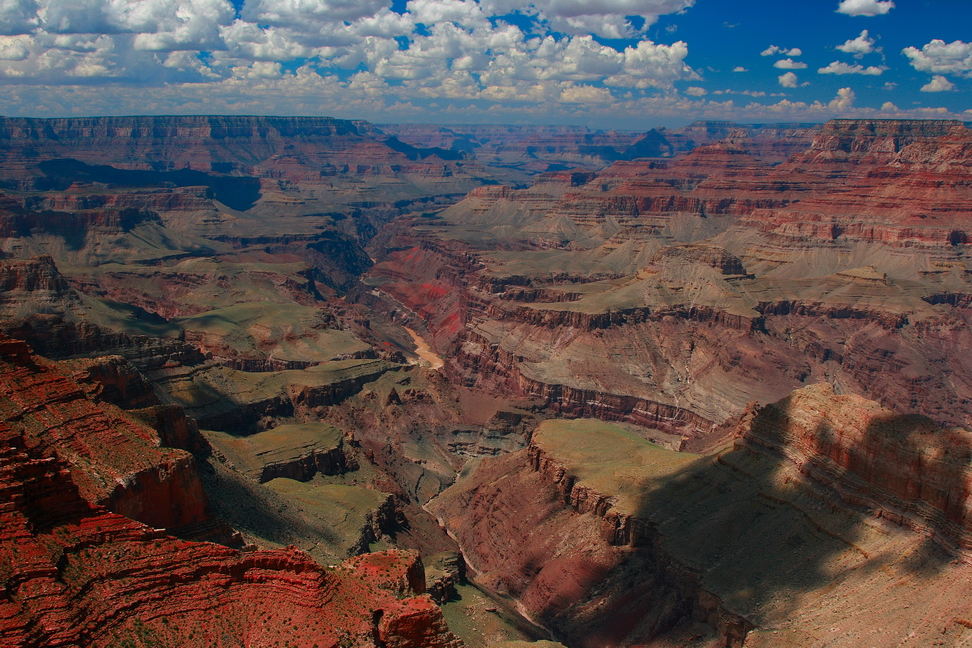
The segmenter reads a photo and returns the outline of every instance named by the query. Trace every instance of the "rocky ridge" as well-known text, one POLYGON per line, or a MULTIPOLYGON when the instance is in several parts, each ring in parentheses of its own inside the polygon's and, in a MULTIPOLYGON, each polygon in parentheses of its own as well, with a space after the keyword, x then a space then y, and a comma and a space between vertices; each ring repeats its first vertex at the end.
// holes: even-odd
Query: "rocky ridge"
POLYGON ((126 640, 133 645, 226 645, 283 640, 304 646, 333 645, 350 639, 357 645, 462 646, 446 628, 439 611, 424 592, 424 574, 416 553, 372 554, 371 563, 381 562, 388 583, 376 581, 360 561, 326 571, 298 550, 241 552, 218 545, 177 540, 152 526, 176 527, 198 521, 205 513, 205 500, 189 453, 157 447, 159 437, 112 406, 92 400, 58 368, 32 355, 24 342, 1 340, 3 382, 2 462, 3 536, 0 541, 5 589, 0 602, 4 620, 0 632, 5 644, 26 646, 107 645, 126 640), (110 513, 99 502, 118 512, 110 513))
MULTIPOLYGON (((703 459, 663 450, 608 424, 592 421, 548 421, 537 431, 528 450, 485 462, 432 503, 434 510, 458 538, 481 581, 517 597, 534 618, 550 625, 568 645, 665 645, 688 632, 693 619, 715 628, 720 646, 811 645, 824 636, 835 645, 879 645, 874 628, 889 637, 900 631, 902 611, 952 580, 939 571, 903 596, 895 588, 901 573, 949 555, 925 543, 951 546, 965 535, 941 493, 963 492, 967 478, 968 433, 938 429, 927 419, 900 417, 860 397, 836 396, 828 385, 813 385, 759 411, 750 409, 739 424, 737 446, 703 459), (787 542, 763 544, 758 565, 751 555, 752 541, 781 533, 787 542), (832 562, 841 564, 840 579, 808 577, 832 562), (846 609, 868 609, 868 627, 854 624, 846 609), (865 473, 873 463, 858 458, 883 453, 882 469, 865 473), (496 519, 507 529, 524 529, 520 535, 496 532, 496 519), (929 475, 918 488, 915 465, 929 475), (944 450, 931 450, 919 440, 935 440, 944 450), (884 564, 885 575, 875 578, 870 567, 884 564)), ((964 586, 935 599, 933 616, 942 620, 961 611, 964 586)), ((928 622, 915 631, 930 640, 944 634, 954 641, 966 631, 957 621, 943 626, 928 622)))

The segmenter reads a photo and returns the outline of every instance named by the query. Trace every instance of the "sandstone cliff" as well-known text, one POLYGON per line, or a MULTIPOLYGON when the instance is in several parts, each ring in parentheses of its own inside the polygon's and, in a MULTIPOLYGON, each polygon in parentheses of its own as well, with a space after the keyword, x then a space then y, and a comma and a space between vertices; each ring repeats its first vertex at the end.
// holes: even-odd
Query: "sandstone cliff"
POLYGON ((360 560, 329 571, 294 549, 242 553, 219 545, 179 541, 152 526, 177 526, 198 521, 206 505, 188 453, 159 447, 154 432, 107 403, 97 403, 55 366, 32 355, 23 342, 0 340, 2 380, 0 435, 0 580, 0 640, 4 645, 37 646, 263 645, 272 641, 301 646, 380 645, 405 647, 434 646, 457 648, 462 645, 446 628, 440 611, 424 592, 424 574, 416 553, 388 553, 371 557, 369 564, 381 563, 384 580, 377 581, 360 560))
POLYGON ((898 416, 858 397, 836 396, 827 385, 813 385, 759 411, 750 408, 739 427, 742 437, 735 447, 705 458, 667 451, 610 424, 594 421, 548 421, 539 428, 528 450, 487 461, 429 505, 457 537, 480 581, 516 597, 533 618, 546 624, 570 645, 665 645, 699 632, 692 622, 706 622, 721 646, 806 646, 825 640, 835 646, 894 645, 906 636, 957 645, 968 631, 961 621, 968 592, 967 567, 941 548, 965 540, 960 520, 966 504, 969 433, 939 429, 924 419, 898 416))
POLYGON ((844 501, 851 505, 866 507, 871 514, 903 524, 950 549, 970 550, 969 527, 970 462, 972 458, 972 432, 958 428, 942 429, 925 417, 896 415, 893 411, 858 396, 834 394, 832 386, 822 383, 799 390, 780 402, 765 407, 743 427, 739 444, 779 453, 811 479, 834 489, 844 501))

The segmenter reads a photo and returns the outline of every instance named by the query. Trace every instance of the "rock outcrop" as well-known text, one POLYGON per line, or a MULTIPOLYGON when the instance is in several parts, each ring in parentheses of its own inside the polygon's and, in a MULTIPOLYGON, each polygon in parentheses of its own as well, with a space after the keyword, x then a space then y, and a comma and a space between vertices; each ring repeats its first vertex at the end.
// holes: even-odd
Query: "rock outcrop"
POLYGON ((922 416, 902 416, 874 402, 852 395, 835 395, 831 384, 821 383, 797 391, 785 399, 763 408, 743 426, 738 444, 781 454, 811 479, 834 489, 848 505, 867 507, 870 514, 908 526, 948 548, 968 552, 971 547, 969 509, 972 478, 969 467, 972 460, 972 432, 960 428, 943 429, 922 416))
POLYGON ((248 436, 234 437, 227 434, 209 433, 213 440, 241 472, 262 483, 279 478, 308 481, 316 474, 334 475, 358 468, 345 452, 343 433, 332 426, 321 423, 287 424, 248 436))
POLYGON ((3 339, 0 344, 3 393, 0 397, 0 580, 0 640, 5 645, 30 646, 192 645, 207 646, 252 645, 278 641, 300 646, 376 645, 461 647, 461 643, 447 630, 439 610, 425 594, 424 574, 415 554, 373 554, 369 564, 382 564, 383 581, 372 578, 360 561, 335 570, 324 569, 296 549, 244 553, 217 545, 176 540, 155 527, 191 523, 204 513, 205 502, 188 453, 158 447, 150 430, 107 403, 96 403, 55 366, 32 355, 25 343, 3 339))
POLYGON ((4 259, 0 264, 0 306, 5 324, 27 316, 53 311, 60 311, 78 307, 80 299, 57 269, 53 260, 48 254, 25 260, 15 259, 4 259))
POLYGON ((5 339, 3 343, 1 399, 3 420, 20 428, 22 441, 28 449, 41 448, 72 468, 71 479, 84 499, 155 527, 175 529, 202 521, 206 516, 206 502, 192 456, 184 450, 159 447, 160 439, 156 431, 113 405, 95 402, 83 388, 50 362, 31 356, 24 343, 5 339))
POLYGON ((504 165, 518 167, 524 170, 559 172, 565 167, 578 165, 598 169, 616 162, 641 158, 670 159, 700 146, 728 138, 744 139, 759 158, 771 163, 781 163, 793 153, 806 148, 819 124, 763 124, 751 125, 711 121, 694 123, 686 127, 673 129, 661 128, 645 132, 613 130, 605 133, 582 127, 558 126, 455 125, 447 127, 417 124, 380 124, 381 130, 406 142, 427 147, 447 148, 456 151, 467 151, 481 160, 500 160, 504 165))
POLYGON ((146 374, 160 388, 167 403, 179 405, 204 428, 244 435, 263 430, 273 418, 311 417, 314 413, 341 402, 396 366, 386 361, 365 359, 333 361, 301 370, 255 373, 238 371, 210 363, 191 366, 164 367, 146 374))
POLYGON ((177 116, 145 117, 111 117, 51 119, 5 118, 0 124, 0 137, 9 151, 5 166, 13 169, 15 161, 26 162, 19 149, 28 142, 42 159, 71 158, 93 164, 115 165, 119 168, 160 172, 187 169, 219 173, 241 172, 245 175, 256 175, 253 170, 293 167, 300 169, 300 159, 307 157, 324 157, 318 162, 330 162, 334 168, 342 164, 366 164, 386 166, 395 162, 409 164, 408 157, 379 142, 372 126, 366 122, 341 120, 323 117, 177 116))
POLYGON ((964 625, 941 621, 961 614, 969 585, 956 583, 970 568, 939 547, 965 543, 964 516, 967 503, 969 432, 939 429, 926 419, 898 415, 856 396, 836 396, 828 385, 813 385, 763 409, 749 408, 739 425, 737 445, 705 458, 668 451, 611 425, 595 421, 548 421, 536 432, 528 450, 488 460, 429 505, 457 538, 479 581, 516 597, 527 612, 570 645, 650 645, 683 636, 692 623, 704 622, 720 646, 813 645, 824 638, 834 646, 891 645, 907 636, 931 643, 946 634, 952 642, 965 632, 964 625), (867 623, 854 621, 866 611, 867 623))

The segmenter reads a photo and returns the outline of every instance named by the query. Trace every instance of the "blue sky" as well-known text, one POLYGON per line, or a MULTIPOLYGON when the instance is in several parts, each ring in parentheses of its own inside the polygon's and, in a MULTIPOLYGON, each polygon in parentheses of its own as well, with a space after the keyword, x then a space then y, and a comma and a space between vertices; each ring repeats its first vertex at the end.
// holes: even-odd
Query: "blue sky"
POLYGON ((834 117, 972 118, 972 4, 966 1, 888 0, 814 0, 797 3, 760 0, 536 0, 531 4, 506 0, 2 0, 0 12, 0 114, 23 116, 190 113, 327 115, 383 122, 580 124, 600 128, 641 129, 659 125, 676 126, 697 119, 727 119, 741 122, 822 121, 834 117))

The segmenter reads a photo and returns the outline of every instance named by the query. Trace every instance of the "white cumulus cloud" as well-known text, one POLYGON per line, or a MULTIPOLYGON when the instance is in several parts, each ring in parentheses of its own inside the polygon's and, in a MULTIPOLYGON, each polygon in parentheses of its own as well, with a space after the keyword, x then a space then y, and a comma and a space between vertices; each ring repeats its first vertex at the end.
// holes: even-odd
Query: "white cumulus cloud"
MULTIPOLYGON (((193 74, 193 73, 204 79, 214 80, 222 78, 222 75, 216 72, 204 63, 195 52, 187 51, 173 51, 168 54, 163 63, 163 67, 173 69, 180 72, 193 74)), ((266 64, 259 63, 254 63, 255 66, 266 64)))
MULTIPOLYGON (((606 38, 628 38, 636 36, 638 32, 625 17, 638 15, 644 19, 643 29, 655 23, 660 15, 676 13, 692 6, 695 0, 536 0, 531 4, 541 18, 548 20, 550 28, 558 32, 581 35, 592 34, 606 38)), ((487 11, 498 4, 497 0, 482 3, 487 11)), ((513 5, 516 10, 523 10, 523 3, 513 5)), ((494 15, 507 12, 494 10, 494 15)))
POLYGON ((349 30, 359 37, 375 36, 387 39, 402 36, 407 36, 415 29, 415 21, 409 13, 399 14, 387 9, 383 9, 373 16, 362 18, 355 21, 348 26, 349 30))
POLYGON ((37 16, 44 31, 52 33, 98 33, 107 34, 128 33, 161 35, 168 34, 168 41, 181 43, 185 45, 211 45, 220 24, 227 24, 232 20, 234 12, 232 4, 225 0, 42 0, 38 4, 37 16))
POLYGON ((842 62, 834 61, 827 66, 816 71, 820 74, 828 74, 841 75, 854 74, 876 76, 880 75, 888 68, 881 66, 873 66, 865 67, 858 64, 852 65, 842 62))
POLYGON ((788 69, 792 70, 799 69, 803 69, 807 68, 807 64, 802 62, 795 61, 788 58, 786 59, 779 60, 774 63, 774 67, 780 69, 788 69))
MULTIPOLYGON (((128 55, 142 63, 148 63, 145 68, 160 67, 159 63, 146 61, 145 53, 131 53, 124 42, 118 44, 113 36, 105 35, 93 35, 63 39, 45 32, 30 36, 3 37, 3 55, 0 59, 0 72, 7 77, 31 79, 35 82, 50 83, 77 83, 79 79, 92 79, 100 77, 120 80, 126 76, 126 68, 119 63, 128 55)), ((153 72, 148 72, 147 76, 151 77, 153 72)))
POLYGON ((837 12, 852 16, 863 16, 872 17, 887 14, 895 5, 892 0, 880 1, 882 0, 842 0, 839 5, 837 12))
POLYGON ((904 48, 903 54, 909 58, 912 66, 919 71, 937 74, 962 74, 969 76, 972 72, 972 43, 966 43, 960 40, 946 44, 943 40, 934 39, 920 49, 913 47, 904 48))
POLYGON ((863 30, 857 38, 848 40, 844 43, 836 47, 837 50, 854 55, 856 58, 860 58, 875 51, 874 45, 876 40, 869 37, 868 30, 863 30))
POLYGON ((563 88, 559 97, 559 101, 563 103, 586 104, 609 103, 613 101, 613 97, 607 88, 597 88, 590 86, 568 86, 563 88))
POLYGON ((955 85, 942 75, 935 75, 930 82, 920 88, 920 91, 925 92, 942 92, 954 90, 955 85))
POLYGON ((39 25, 40 20, 37 14, 39 8, 35 0, 1 0, 0 5, 0 35, 15 35, 28 33, 39 25))
POLYGON ((231 0, 0 0, 0 75, 33 83, 73 83, 77 77, 102 77, 159 86, 165 83, 264 80, 295 75, 279 63, 302 61, 301 78, 338 69, 364 71, 382 81, 431 96, 440 88, 442 96, 476 98, 489 87, 514 87, 516 96, 577 97, 611 94, 604 88, 671 89, 674 81, 700 78, 685 62, 689 49, 683 41, 664 46, 644 39, 644 30, 662 15, 688 10, 696 0, 537 0, 526 4, 512 0, 408 0, 404 12, 391 11, 389 0, 245 0, 237 13, 231 0), (609 38, 638 38, 637 42, 625 49, 598 44, 591 35, 609 38), (489 18, 513 13, 533 19, 523 28, 489 18), (628 18, 640 15, 637 30, 628 18), (574 84, 569 92, 556 84, 574 84))
POLYGON ((610 39, 620 39, 636 37, 637 33, 630 22, 624 16, 616 15, 583 15, 566 17, 554 16, 549 17, 549 26, 552 30, 566 34, 581 35, 593 34, 600 37, 610 39))
POLYGON ((278 79, 283 76, 282 67, 279 62, 258 61, 249 66, 244 66, 233 68, 234 77, 245 79, 278 79))
MULTIPOLYGON (((552 121, 560 118, 643 119, 645 114, 716 119, 743 115, 778 116, 880 115, 878 108, 853 108, 853 92, 844 88, 835 99, 745 106, 715 97, 730 94, 754 98, 785 97, 781 90, 806 86, 794 72, 807 68, 800 48, 771 45, 762 52, 776 67, 781 92, 706 90, 692 66, 687 42, 657 43, 648 39, 646 30, 662 16, 690 10, 696 0, 535 0, 527 4, 513 0, 408 0, 392 9, 388 0, 9 0, 0 0, 0 74, 7 92, 0 102, 6 113, 48 115, 117 112, 277 114, 331 114, 364 118, 421 120, 430 115, 447 115, 452 119, 552 121), (601 40, 631 38, 629 46, 601 40)), ((944 75, 972 74, 970 44, 935 42, 905 51, 915 69, 937 76, 927 86, 955 88, 944 75)), ((881 15, 894 5, 888 0, 843 0, 840 11, 853 15, 881 15)), ((858 58, 880 50, 866 29, 835 49, 858 58)), ((878 75, 887 68, 833 62, 818 73, 878 75)), ((916 108, 893 113, 897 116, 919 115, 916 108)), ((729 66, 723 69, 748 73, 744 66, 729 66)))
POLYGON ((342 21, 350 21, 355 19, 374 15, 387 6, 386 0, 246 0, 240 17, 245 21, 263 25, 290 27, 301 29, 311 29, 323 22, 342 21))
POLYGON ((23 34, 18 36, 0 36, 0 60, 9 61, 22 61, 26 59, 30 56, 30 51, 31 39, 23 34))
POLYGON ((487 25, 486 19, 478 3, 474 0, 408 0, 407 9, 414 22, 429 25, 450 21, 466 27, 483 26, 487 25))
POLYGON ((222 50, 225 46, 220 37, 220 26, 228 24, 233 20, 234 12, 231 4, 225 0, 148 0, 141 3, 130 3, 123 13, 131 29, 140 31, 133 40, 135 49, 158 51, 189 50, 222 50), (142 5, 144 12, 134 11, 138 4, 142 5))
POLYGON ((533 4, 550 16, 569 17, 587 15, 636 15, 641 16, 652 23, 656 21, 659 16, 678 12, 694 5, 694 0, 548 0, 533 4))
POLYGON ((786 56, 797 57, 802 56, 802 50, 799 48, 785 48, 774 45, 771 45, 760 53, 761 56, 773 56, 778 54, 786 56))
POLYGON ((832 110, 845 111, 853 107, 856 98, 855 94, 851 88, 848 87, 839 89, 836 97, 828 105, 832 110))
POLYGON ((691 80, 699 79, 698 75, 683 62, 688 55, 688 45, 682 41, 678 41, 669 46, 641 40, 636 47, 626 47, 623 53, 623 73, 608 78, 603 82, 607 85, 633 87, 643 89, 649 87, 670 88, 673 81, 680 79, 691 80))
POLYGON ((311 56, 315 50, 299 42, 285 29, 271 27, 263 29, 252 23, 237 20, 221 29, 221 37, 225 43, 229 54, 244 60, 257 61, 289 61, 297 58, 311 56))

